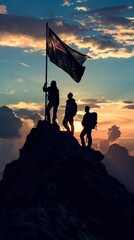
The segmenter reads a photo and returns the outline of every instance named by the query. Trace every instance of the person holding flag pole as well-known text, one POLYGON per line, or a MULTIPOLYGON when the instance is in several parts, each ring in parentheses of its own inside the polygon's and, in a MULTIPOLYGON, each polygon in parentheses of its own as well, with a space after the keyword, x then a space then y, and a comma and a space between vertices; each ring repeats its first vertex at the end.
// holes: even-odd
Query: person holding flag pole
POLYGON ((47 97, 48 101, 48 105, 46 101, 46 108, 45 115, 46 113, 46 117, 45 121, 46 120, 50 123, 51 123, 50 112, 50 111, 53 107, 53 115, 52 122, 53 124, 56 123, 57 116, 57 112, 59 104, 59 89, 57 88, 56 81, 54 80, 52 80, 50 85, 51 86, 47 87, 46 83, 44 84, 43 91, 46 93, 48 93, 47 97))
POLYGON ((51 108, 53 108, 53 114, 52 123, 55 123, 57 118, 57 112, 59 104, 59 90, 56 85, 56 81, 55 80, 51 81, 51 83, 50 87, 47 87, 47 73, 48 57, 48 23, 46 23, 46 67, 45 82, 43 88, 43 92, 45 92, 45 120, 46 120, 50 123, 51 123, 50 112, 51 108))

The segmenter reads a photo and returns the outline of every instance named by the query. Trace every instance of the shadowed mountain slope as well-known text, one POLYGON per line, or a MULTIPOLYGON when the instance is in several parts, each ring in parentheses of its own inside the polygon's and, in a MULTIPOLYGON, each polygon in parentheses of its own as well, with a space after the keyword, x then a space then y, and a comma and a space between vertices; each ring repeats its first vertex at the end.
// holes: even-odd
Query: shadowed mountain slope
POLYGON ((53 240, 128 240, 134 237, 133 223, 134 219, 134 198, 132 194, 128 192, 124 186, 119 183, 116 179, 109 176, 104 166, 101 162, 103 155, 99 151, 83 149, 75 138, 66 132, 60 131, 58 125, 51 125, 44 121, 39 121, 37 127, 32 129, 23 147, 20 151, 20 155, 19 159, 14 161, 7 165, 4 172, 3 179, 0 183, 0 207, 1 211, 0 216, 0 240, 53 240))

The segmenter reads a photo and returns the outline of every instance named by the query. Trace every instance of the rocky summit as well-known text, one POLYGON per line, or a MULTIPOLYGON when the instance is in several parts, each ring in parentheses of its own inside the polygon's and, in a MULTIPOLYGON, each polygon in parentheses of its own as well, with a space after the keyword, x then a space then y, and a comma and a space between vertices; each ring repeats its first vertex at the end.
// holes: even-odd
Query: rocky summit
POLYGON ((20 151, 19 159, 12 162, 6 165, 2 181, 0 183, 0 240, 125 240, 134 239, 134 196, 126 190, 126 188, 115 179, 108 174, 102 162, 103 156, 99 151, 82 148, 74 137, 69 133, 61 131, 57 124, 53 125, 43 121, 39 121, 37 127, 32 129, 23 147, 20 151))

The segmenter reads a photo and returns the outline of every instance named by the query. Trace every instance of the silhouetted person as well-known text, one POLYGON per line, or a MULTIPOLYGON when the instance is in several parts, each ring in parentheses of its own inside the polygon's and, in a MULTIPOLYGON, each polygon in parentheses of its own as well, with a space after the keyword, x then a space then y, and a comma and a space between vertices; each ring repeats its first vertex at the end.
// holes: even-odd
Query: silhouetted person
POLYGON ((89 111, 90 111, 90 107, 89 106, 85 106, 85 112, 86 112, 83 117, 82 122, 83 129, 80 134, 81 143, 84 148, 86 146, 84 138, 85 134, 88 140, 88 147, 91 148, 92 143, 92 139, 91 135, 92 131, 91 114, 89 111))
POLYGON ((70 91, 70 93, 68 93, 67 98, 68 98, 66 102, 65 115, 63 121, 63 125, 67 131, 72 133, 73 136, 74 132, 74 116, 76 115, 77 111, 77 105, 74 98, 73 99, 73 95, 70 91))
POLYGON ((44 85, 43 90, 44 92, 48 92, 48 103, 46 107, 46 117, 48 122, 51 123, 50 115, 50 111, 52 107, 53 109, 53 115, 52 122, 55 123, 57 116, 57 112, 59 104, 59 89, 57 87, 56 82, 54 79, 52 82, 51 80, 51 84, 50 87, 46 87, 46 84, 44 85))

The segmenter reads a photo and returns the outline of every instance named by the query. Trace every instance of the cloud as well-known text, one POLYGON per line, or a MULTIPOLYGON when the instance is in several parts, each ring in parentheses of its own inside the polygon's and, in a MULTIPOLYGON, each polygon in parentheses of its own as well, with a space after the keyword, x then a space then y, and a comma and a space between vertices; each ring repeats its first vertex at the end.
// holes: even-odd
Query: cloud
POLYGON ((130 153, 130 155, 134 157, 134 151, 133 149, 130 153))
POLYGON ((28 119, 30 115, 34 113, 34 110, 26 109, 24 108, 20 108, 22 109, 15 109, 14 111, 17 115, 18 116, 21 118, 26 119, 28 119))
POLYGON ((104 38, 104 35, 102 39, 102 37, 98 38, 100 37, 90 36, 86 36, 88 37, 83 37, 82 41, 80 42, 84 44, 84 42, 87 46, 88 48, 89 44, 90 44, 90 45, 93 49, 97 51, 98 49, 102 51, 102 50, 104 51, 105 49, 105 51, 109 50, 113 50, 119 46, 117 42, 115 42, 110 38, 106 36, 104 38))
POLYGON ((88 11, 90 9, 88 7, 84 6, 79 6, 75 8, 76 10, 81 11, 88 11))
POLYGON ((29 67, 30 66, 22 62, 19 64, 25 67, 29 67))
POLYGON ((19 131, 22 126, 22 122, 20 118, 16 116, 14 112, 9 108, 5 106, 4 106, 0 108, 0 138, 9 138, 20 137, 20 135, 19 131))
POLYGON ((123 101, 123 103, 128 104, 133 104, 134 102, 132 101, 123 101))
MULTIPOLYGON (((119 124, 120 128, 123 129, 122 134, 122 138, 127 138, 125 137, 129 136, 129 138, 133 138, 134 134, 134 131, 131 126, 134 124, 133 112, 128 109, 123 110, 125 109, 122 108, 126 105, 125 104, 123 100, 118 101, 114 101, 101 97, 103 98, 95 99, 81 99, 77 101, 78 107, 78 112, 76 118, 75 116, 75 121, 76 121, 80 122, 84 113, 84 111, 85 105, 89 105, 91 107, 91 111, 96 111, 98 114, 98 125, 97 127, 98 131, 96 131, 96 138, 105 139, 109 138, 108 137, 107 133, 107 129, 114 125, 119 126, 116 124, 119 124)), ((23 102, 17 102, 19 103, 7 105, 11 108, 16 112, 16 114, 22 118, 29 118, 29 114, 30 115, 36 112, 44 116, 44 103, 42 103, 38 104, 33 102, 29 103, 23 102)), ((63 116, 65 111, 65 105, 60 105, 58 111, 58 120, 61 125, 62 125, 63 116)), ((81 131, 81 128, 76 127, 78 131, 81 131)))
POLYGON ((84 111, 86 105, 89 105, 91 109, 95 109, 96 107, 96 109, 101 107, 96 104, 87 102, 88 103, 80 104, 78 106, 78 111, 84 111))
POLYGON ((40 19, 33 18, 20 16, 6 15, 2 15, 1 13, 0 18, 0 45, 3 46, 17 47, 24 48, 32 48, 38 50, 44 49, 43 48, 44 43, 45 45, 45 40, 44 36, 45 28, 44 30, 45 21, 40 19))
POLYGON ((121 137, 118 141, 119 145, 124 146, 128 151, 129 155, 133 155, 130 153, 134 152, 134 137, 129 139, 128 138, 122 139, 121 137))
POLYGON ((29 114, 29 119, 33 120, 34 124, 36 125, 37 124, 39 120, 43 120, 44 117, 40 115, 42 114, 35 112, 33 113, 30 115, 29 114))
POLYGON ((5 167, 6 164, 14 160, 18 159, 19 155, 19 149, 21 149, 25 142, 26 138, 30 131, 32 127, 34 127, 33 121, 31 120, 23 120, 21 128, 19 129, 19 133, 20 137, 19 138, 5 139, 0 139, 0 171, 3 171, 5 167))
MULTIPOLYGON (((103 24, 101 25, 105 27, 109 26, 120 27, 130 26, 132 25, 132 21, 126 18, 122 17, 118 17, 114 16, 115 17, 111 16, 113 17, 106 17, 98 20, 98 23, 103 24)), ((128 30, 130 31, 126 30, 130 33, 131 32, 132 32, 131 30, 133 29, 128 30)), ((105 29, 104 30, 105 32, 105 29)))
POLYGON ((29 119, 32 120, 35 125, 39 122, 38 121, 43 119, 44 118, 43 113, 44 115, 44 106, 36 103, 30 102, 32 103, 20 102, 16 104, 11 104, 7 106, 11 108, 12 108, 17 115, 18 116, 21 118, 25 119, 29 119))
POLYGON ((128 152, 128 150, 124 147, 121 146, 117 144, 112 144, 114 145, 111 145, 108 151, 105 156, 105 160, 103 162, 105 165, 108 171, 112 176, 117 178, 120 182, 126 186, 128 190, 134 193, 134 157, 129 155, 128 152))
POLYGON ((113 142, 117 140, 121 135, 121 131, 118 129, 121 128, 116 126, 116 125, 113 125, 112 127, 108 129, 108 140, 109 142, 113 142))
POLYGON ((98 109, 101 108, 102 103, 103 104, 107 104, 111 103, 111 101, 103 98, 99 99, 79 99, 78 101, 78 105, 79 111, 83 111, 85 107, 85 105, 89 105, 91 109, 92 108, 93 109, 94 108, 98 109))
POLYGON ((108 150, 110 145, 108 139, 104 139, 99 142, 99 147, 98 145, 99 148, 102 152, 104 155, 108 150))
MULTIPOLYGON (((105 139, 107 140, 108 139, 108 135, 107 133, 109 128, 110 128, 114 125, 118 127, 118 123, 121 130, 122 128, 121 138, 127 138, 129 135, 129 138, 133 138, 134 134, 134 131, 132 127, 130 127, 134 125, 133 111, 129 109, 124 109, 125 104, 123 100, 115 101, 108 99, 106 99, 102 97, 103 98, 93 99, 88 98, 84 99, 85 98, 77 100, 78 108, 78 112, 76 117, 75 118, 76 121, 81 121, 82 118, 84 114, 84 110, 86 105, 89 105, 91 108, 91 112, 95 111, 98 115, 98 119, 97 130, 95 133, 93 132, 94 137, 93 138, 105 139)), ((119 141, 120 137, 116 139, 119 141)), ((78 130, 81 131, 81 130, 82 129, 78 130)), ((64 108, 63 111, 64 113, 64 108)))
MULTIPOLYGON (((127 6, 122 5, 124 6, 116 6, 103 8, 92 10, 94 11, 88 11, 89 16, 90 14, 100 16, 104 17, 102 16, 115 16, 130 12, 133 12, 134 11, 134 7, 130 5, 125 5, 127 6)), ((79 15, 83 14, 82 12, 80 13, 72 13, 75 14, 79 15)))
POLYGON ((44 25, 45 21, 41 19, 39 19, 32 17, 19 16, 7 15, 0 15, 0 31, 7 34, 7 33, 14 34, 14 35, 17 34, 23 36, 23 35, 26 36, 26 35, 29 36, 34 37, 37 39, 45 38, 44 37, 44 25))
MULTIPOLYGON (((133 36, 134 34, 133 23, 133 19, 124 16, 119 16, 122 14, 125 12, 134 11, 134 8, 131 6, 118 6, 120 7, 115 7, 99 9, 94 11, 89 11, 85 13, 85 18, 82 19, 82 16, 78 21, 82 26, 88 30, 90 27, 90 33, 92 30, 92 36, 87 35, 82 37, 84 38, 80 40, 79 45, 80 46, 82 47, 85 42, 85 47, 89 48, 90 49, 90 53, 93 58, 102 58, 113 57, 117 58, 122 57, 129 58, 134 56, 134 52, 133 48, 134 44, 133 36)), ((81 13, 74 13, 74 16, 81 15, 82 15, 82 11, 81 13)))
POLYGON ((127 105, 123 107, 125 109, 129 109, 133 110, 134 108, 134 104, 129 104, 131 105, 127 105))
POLYGON ((16 90, 12 89, 7 89, 4 91, 0 90, 0 94, 7 95, 12 95, 16 93, 16 90))
POLYGON ((76 2, 80 3, 89 1, 87 0, 77 0, 76 2))
MULTIPOLYGON (((27 52, 40 51, 44 51, 45 41, 45 32, 46 20, 44 19, 39 19, 30 17, 5 15, 0 15, 0 45, 3 46, 26 48, 25 51, 27 52)), ((55 19, 51 18, 53 19, 49 19, 49 26, 52 26, 53 30, 61 37, 63 41, 66 39, 66 43, 71 42, 73 43, 82 31, 77 25, 73 26, 69 24, 64 22, 60 17, 59 21, 58 18, 55 19)))
POLYGON ((114 15, 124 13, 131 11, 133 11, 134 7, 129 5, 124 6, 124 5, 122 6, 117 6, 105 8, 100 9, 92 11, 92 13, 95 13, 101 15, 114 15))
MULTIPOLYGON (((95 11, 87 11, 86 6, 82 11, 78 11, 68 17, 75 21, 75 24, 70 24, 66 22, 60 17, 53 18, 49 18, 49 24, 52 28, 55 33, 67 44, 71 45, 75 45, 76 49, 86 49, 88 54, 94 59, 103 58, 109 58, 113 57, 118 58, 130 58, 134 56, 134 42, 133 38, 134 32, 133 24, 134 26, 133 18, 128 18, 128 13, 134 11, 134 8, 131 6, 115 6, 117 7, 112 7, 94 10, 95 11)), ((44 35, 45 31, 44 27, 47 19, 39 19, 30 17, 20 16, 16 16, 5 14, 0 14, 0 46, 6 46, 17 47, 25 49, 25 51, 29 52, 38 51, 44 51, 45 41, 45 37, 44 35)), ((64 5, 69 6, 73 3, 69 1, 64 1, 64 5)))
POLYGON ((64 4, 63 2, 62 6, 67 6, 68 7, 74 4, 67 0, 64 0, 64 4))
POLYGON ((99 142, 98 146, 99 148, 102 152, 104 154, 107 152, 111 143, 116 141, 121 135, 120 127, 118 127, 115 125, 114 125, 110 128, 108 128, 108 132, 107 133, 108 137, 107 139, 103 139, 99 142))
MULTIPOLYGON (((16 114, 13 110, 6 106, 2 106, 4 107, 0 107, 0 159, 1 163, 0 166, 0 171, 3 171, 5 165, 13 160, 18 159, 19 155, 19 150, 23 145, 25 141, 27 136, 32 128, 35 127, 36 122, 41 118, 41 114, 34 114, 33 112, 25 109, 21 115, 26 114, 24 115, 28 118, 29 114, 31 118, 32 119, 27 119, 19 117, 16 114)), ((28 109, 31 106, 33 109, 33 103, 32 105, 28 105, 28 109)))
POLYGON ((122 108, 124 109, 128 109, 133 110, 134 108, 134 101, 125 100, 127 101, 123 101, 122 100, 123 104, 122 108))
POLYGON ((7 14, 7 9, 5 5, 0 5, 0 14, 7 14))
POLYGON ((24 83, 24 80, 21 78, 20 78, 16 80, 18 81, 16 82, 20 83, 24 83))
POLYGON ((24 109, 32 111, 39 111, 43 109, 43 105, 36 103, 32 102, 28 103, 22 101, 16 104, 9 104, 8 107, 16 111, 17 110, 24 109))
POLYGON ((108 104, 112 102, 111 101, 107 99, 103 98, 99 99, 81 99, 78 101, 85 103, 91 104, 95 104, 108 103, 108 104))

